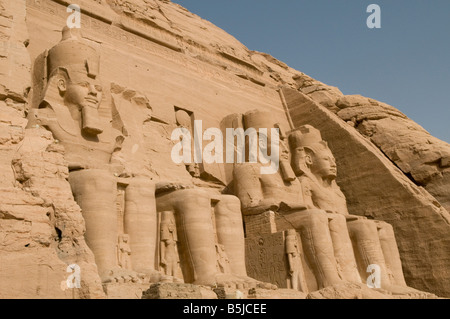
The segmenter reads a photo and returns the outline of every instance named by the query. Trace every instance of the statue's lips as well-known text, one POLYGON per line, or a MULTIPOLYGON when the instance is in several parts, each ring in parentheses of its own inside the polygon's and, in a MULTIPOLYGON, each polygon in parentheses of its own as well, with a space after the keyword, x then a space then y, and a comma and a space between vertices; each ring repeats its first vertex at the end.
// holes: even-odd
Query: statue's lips
POLYGON ((92 103, 93 104, 98 104, 99 102, 97 99, 93 98, 85 98, 85 101, 88 102, 92 103))

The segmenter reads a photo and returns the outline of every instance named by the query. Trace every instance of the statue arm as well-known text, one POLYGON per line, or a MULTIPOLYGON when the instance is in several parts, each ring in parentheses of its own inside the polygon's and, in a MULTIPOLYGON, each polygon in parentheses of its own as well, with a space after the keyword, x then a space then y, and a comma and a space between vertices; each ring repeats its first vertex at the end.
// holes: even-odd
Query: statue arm
POLYGON ((36 126, 36 125, 44 127, 53 132, 55 124, 57 124, 57 120, 55 112, 49 107, 46 107, 37 109, 33 108, 29 112, 27 117, 28 123, 26 128, 32 128, 36 126))
POLYGON ((313 200, 313 196, 312 192, 313 192, 311 187, 310 182, 307 178, 302 178, 298 179, 300 180, 302 191, 303 198, 304 200, 304 204, 306 205, 307 209, 321 209, 315 205, 313 200))
POLYGON ((160 264, 162 265, 166 265, 165 254, 166 256, 166 247, 165 242, 163 239, 160 243, 160 256, 161 260, 160 264))
POLYGON ((288 259, 289 269, 290 274, 292 274, 293 273, 295 269, 294 270, 294 265, 293 254, 291 253, 286 254, 288 255, 288 259))
POLYGON ((236 165, 233 173, 235 189, 235 193, 240 200, 242 205, 243 214, 250 215, 258 214, 270 210, 278 210, 279 205, 272 199, 265 199, 262 191, 262 187, 259 175, 259 167, 248 163, 236 165))
POLYGON ((41 126, 50 131, 55 139, 60 140, 64 140, 64 138, 67 134, 61 127, 55 112, 53 108, 47 103, 43 102, 38 110, 34 108, 30 110, 27 116, 28 123, 26 128, 33 128, 37 126, 41 126))

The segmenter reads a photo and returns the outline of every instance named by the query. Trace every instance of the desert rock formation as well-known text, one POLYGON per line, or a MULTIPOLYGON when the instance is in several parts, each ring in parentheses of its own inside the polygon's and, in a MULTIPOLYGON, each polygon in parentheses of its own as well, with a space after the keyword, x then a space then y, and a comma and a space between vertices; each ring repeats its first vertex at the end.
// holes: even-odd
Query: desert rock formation
MULTIPOLYGON (((168 0, 81 0, 81 29, 66 28, 68 0, 0 1, 0 290, 0 298, 169 298, 232 298, 242 294, 246 298, 419 298, 450 297, 450 145, 434 137, 393 107, 363 96, 345 96, 338 89, 319 82, 264 53, 251 51, 224 31, 168 0), (251 127, 281 129, 280 170, 273 176, 258 177, 259 164, 175 163, 170 155, 177 142, 171 135, 175 130, 202 135, 209 127, 223 131, 251 127), (296 168, 293 152, 300 147, 293 136, 299 130, 317 132, 333 163, 330 189, 309 187, 303 175, 317 173, 305 163, 296 168), (385 270, 382 290, 368 289, 361 252, 372 250, 385 270), (66 283, 75 263, 81 270, 80 287, 70 288, 66 283), (331 204, 318 200, 333 193, 331 204), (85 92, 79 104, 73 92, 85 92), (322 255, 313 249, 323 246, 322 255)), ((200 152, 211 142, 204 139, 200 152)))

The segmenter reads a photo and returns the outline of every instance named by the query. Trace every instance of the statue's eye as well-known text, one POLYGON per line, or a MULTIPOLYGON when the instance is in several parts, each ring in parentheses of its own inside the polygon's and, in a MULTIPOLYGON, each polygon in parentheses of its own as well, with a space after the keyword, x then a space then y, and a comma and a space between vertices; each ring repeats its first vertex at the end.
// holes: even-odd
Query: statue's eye
POLYGON ((102 92, 102 86, 98 85, 95 85, 95 88, 98 92, 102 92))
POLYGON ((84 87, 85 88, 89 88, 89 83, 87 82, 82 82, 78 83, 78 85, 84 87))

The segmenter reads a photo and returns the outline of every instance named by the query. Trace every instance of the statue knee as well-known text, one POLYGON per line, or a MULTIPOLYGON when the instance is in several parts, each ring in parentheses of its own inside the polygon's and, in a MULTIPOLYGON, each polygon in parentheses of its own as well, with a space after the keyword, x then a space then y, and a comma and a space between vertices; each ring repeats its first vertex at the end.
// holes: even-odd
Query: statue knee
POLYGON ((144 198, 155 198, 155 183, 152 181, 148 179, 144 178, 131 178, 128 185, 126 188, 126 194, 127 200, 132 200, 144 198))
POLYGON ((240 200, 236 196, 230 195, 222 195, 219 197, 219 201, 217 204, 220 210, 224 209, 231 212, 235 212, 240 215, 241 215, 241 204, 240 200))
POLYGON ((379 236, 378 235, 377 228, 375 222, 372 220, 368 220, 360 219, 362 220, 357 220, 348 222, 348 228, 351 236, 362 238, 365 238, 372 239, 379 236))
POLYGON ((211 197, 208 193, 202 190, 192 189, 186 189, 188 190, 183 190, 175 191, 173 194, 175 198, 175 200, 181 204, 191 204, 196 205, 194 204, 200 205, 208 203, 208 206, 210 206, 211 197))
POLYGON ((380 239, 384 239, 393 238, 395 239, 395 235, 394 230, 392 225, 386 222, 382 221, 374 221, 377 227, 380 238, 380 239))
POLYGON ((329 213, 328 212, 327 217, 330 223, 332 223, 340 225, 346 225, 347 223, 346 218, 344 215, 340 214, 333 213, 329 213))
POLYGON ((74 194, 84 194, 107 193, 111 193, 111 190, 116 188, 117 183, 115 178, 110 172, 103 170, 88 169, 86 170, 74 171, 69 174, 69 181, 71 185, 74 194))
POLYGON ((316 228, 321 226, 325 226, 328 227, 328 215, 325 211, 321 210, 308 210, 304 212, 306 218, 302 224, 303 224, 308 227, 312 227, 316 228))
POLYGON ((374 220, 374 222, 377 226, 377 228, 386 232, 393 232, 393 226, 390 224, 386 222, 377 220, 374 220))

